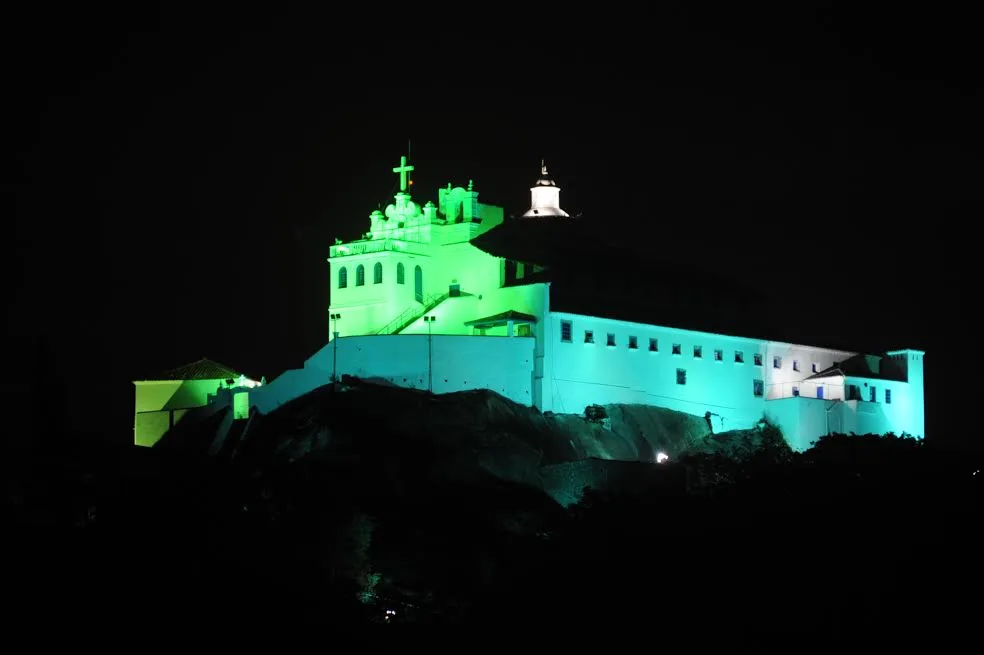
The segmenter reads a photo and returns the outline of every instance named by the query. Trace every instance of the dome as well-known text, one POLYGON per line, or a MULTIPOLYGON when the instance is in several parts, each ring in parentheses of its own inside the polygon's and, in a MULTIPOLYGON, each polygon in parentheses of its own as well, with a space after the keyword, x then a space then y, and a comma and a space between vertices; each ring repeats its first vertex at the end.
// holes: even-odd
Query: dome
POLYGON ((541 159, 541 173, 536 183, 531 189, 531 208, 524 213, 522 217, 569 217, 567 213, 560 208, 559 201, 560 188, 555 183, 548 173, 545 165, 541 159))

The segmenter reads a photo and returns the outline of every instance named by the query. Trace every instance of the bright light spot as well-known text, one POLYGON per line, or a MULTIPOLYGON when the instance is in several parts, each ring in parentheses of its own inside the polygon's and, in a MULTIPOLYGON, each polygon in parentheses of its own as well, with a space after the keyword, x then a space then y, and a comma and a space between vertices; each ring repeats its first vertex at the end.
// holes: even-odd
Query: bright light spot
POLYGON ((663 452, 659 452, 656 456, 656 462, 658 463, 662 463, 669 459, 668 455, 667 454, 663 452))

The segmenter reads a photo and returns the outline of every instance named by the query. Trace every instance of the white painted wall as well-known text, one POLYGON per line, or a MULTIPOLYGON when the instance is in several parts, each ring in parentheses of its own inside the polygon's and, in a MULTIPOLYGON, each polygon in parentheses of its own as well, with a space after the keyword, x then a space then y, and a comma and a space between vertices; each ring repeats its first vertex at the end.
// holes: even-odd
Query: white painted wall
POLYGON ((853 431, 859 434, 884 434, 890 432, 900 435, 904 433, 919 437, 924 437, 924 426, 919 422, 922 412, 922 400, 921 387, 904 382, 854 377, 846 377, 845 385, 856 385, 860 390, 860 400, 851 402, 848 406, 853 409, 849 422, 853 431), (886 401, 886 391, 891 391, 891 402, 886 401), (875 401, 870 400, 872 387, 875 391, 875 401))
POLYGON ((723 417, 723 429, 749 428, 762 418, 765 404, 766 367, 754 365, 754 353, 765 354, 768 346, 765 341, 704 333, 549 311, 545 324, 547 347, 544 376, 549 382, 549 393, 545 393, 545 409, 563 413, 581 413, 588 404, 625 403, 646 403, 701 416, 708 412, 723 417), (572 321, 572 343, 566 343, 561 340, 562 321, 572 321), (754 396, 754 380, 762 380, 763 396, 754 396), (686 385, 677 384, 677 369, 685 369, 686 385), (595 344, 584 343, 585 330, 593 330, 595 344), (658 352, 649 352, 649 338, 657 339, 658 352), (615 334, 615 347, 607 346, 607 333, 615 334), (629 336, 637 337, 637 349, 629 349, 629 336), (743 363, 735 362, 735 351, 743 354, 743 363), (701 357, 694 357, 694 346, 701 346, 701 357), (673 354, 672 346, 679 343, 681 354, 673 354), (723 352, 719 362, 714 357, 715 349, 723 352))
POLYGON ((792 381, 770 384, 767 388, 766 396, 767 400, 773 400, 785 398, 792 398, 798 395, 803 397, 830 400, 843 400, 845 396, 845 390, 842 376, 837 375, 809 381, 792 381))
POLYGON ((813 397, 801 396, 771 400, 766 403, 766 418, 771 422, 778 425, 790 447, 799 452, 809 449, 818 438, 828 433, 828 425, 831 432, 841 432, 845 423, 845 403, 838 401, 817 399, 813 397))
MULTIPOLYGON (((339 376, 346 374, 408 388, 428 389, 429 364, 432 364, 433 393, 445 393, 470 389, 487 388, 522 404, 531 405, 535 340, 531 337, 432 336, 402 335, 343 337, 325 346, 305 362, 304 372, 291 371, 250 393, 258 407, 263 392, 282 402, 330 381, 336 355, 334 350, 337 345, 337 368, 339 376)), ((273 403, 264 401, 264 408, 273 403)))
MULTIPOLYGON (((768 384, 777 397, 792 396, 792 385, 786 383, 798 383, 809 377, 851 357, 857 353, 779 342, 769 341, 766 348, 764 365, 768 384), (778 358, 779 368, 774 367, 778 358)), ((811 395, 816 396, 814 385, 811 395)))
MULTIPOLYGON (((451 334, 468 335, 473 334, 472 328, 465 326, 465 322, 494 315, 511 310, 540 317, 544 312, 546 300, 546 285, 540 283, 522 286, 499 288, 492 287, 482 294, 447 299, 427 314, 436 318, 431 328, 433 334, 451 334)), ((427 324, 422 317, 405 329, 401 334, 428 334, 427 324)))
MULTIPOLYGON (((544 322, 545 340, 544 379, 549 391, 544 394, 543 409, 564 413, 581 413, 588 404, 645 403, 702 416, 708 411, 722 419, 713 421, 715 430, 749 428, 765 416, 779 424, 792 447, 802 450, 829 431, 868 433, 905 432, 919 435, 922 392, 918 385, 882 380, 868 380, 878 388, 878 403, 867 403, 867 388, 860 381, 864 401, 844 403, 844 378, 839 376, 806 382, 808 377, 854 355, 850 352, 662 327, 549 311, 544 322), (562 321, 572 322, 572 343, 561 341, 562 321), (755 380, 762 381, 765 397, 754 396, 755 380), (677 384, 677 369, 686 370, 686 385, 677 384), (594 344, 584 343, 585 330, 593 331, 594 344), (892 404, 884 403, 884 389, 892 389, 892 404), (649 352, 649 338, 657 339, 658 352, 649 352), (608 333, 615 335, 615 346, 607 346, 608 333), (636 336, 636 349, 629 348, 629 336, 636 336), (824 387, 824 399, 817 399, 817 387, 824 387), (735 362, 736 351, 741 352, 743 363, 735 362), (762 356, 761 366, 755 364, 755 353, 762 356), (679 345, 680 354, 674 354, 673 345, 679 345), (700 357, 695 356, 695 347, 700 346, 700 357)), ((849 377, 847 384, 860 384, 849 377)))
POLYGON ((299 368, 286 371, 271 382, 250 392, 250 405, 255 406, 260 413, 267 414, 282 405, 313 390, 331 382, 331 371, 312 367, 299 368))
POLYGON ((905 371, 908 387, 906 398, 906 414, 904 419, 905 423, 909 428, 908 432, 914 435, 925 437, 924 373, 924 352, 913 349, 892 351, 887 354, 905 371))

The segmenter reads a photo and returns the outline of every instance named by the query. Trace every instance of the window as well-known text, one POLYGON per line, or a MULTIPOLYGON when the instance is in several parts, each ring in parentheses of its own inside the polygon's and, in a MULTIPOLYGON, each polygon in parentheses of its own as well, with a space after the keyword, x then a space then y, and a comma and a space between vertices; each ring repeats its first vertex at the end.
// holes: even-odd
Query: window
POLYGON ((572 322, 568 320, 561 320, 561 342, 572 343, 572 322))
POLYGON ((456 282, 452 282, 454 283, 449 284, 449 292, 448 290, 449 297, 460 297, 461 293, 460 284, 456 282))
POLYGON ((338 288, 347 288, 347 267, 341 267, 338 272, 338 288))
POLYGON ((818 365, 815 361, 812 365, 812 369, 811 369, 813 373, 817 373, 818 371, 818 365))
POLYGON ((658 340, 655 338, 649 338, 649 351, 652 352, 658 352, 658 340))
POLYGON ((761 380, 753 380, 753 395, 756 397, 762 397, 764 394, 764 382, 761 380))
POLYGON ((823 399, 824 397, 824 387, 818 385, 817 388, 817 396, 815 396, 819 399, 823 399))
POLYGON ((885 392, 885 403, 887 404, 891 404, 892 400, 891 391, 891 389, 886 389, 885 392))
POLYGON ((686 385, 686 370, 677 368, 676 371, 676 383, 679 385, 686 385))
POLYGON ((516 326, 516 335, 520 337, 528 337, 532 336, 532 332, 530 324, 526 323, 523 323, 516 326))
POLYGON ((877 398, 876 387, 872 386, 869 389, 869 401, 872 402, 876 402, 877 398))
POLYGON ((365 283, 365 271, 364 266, 360 264, 357 266, 356 273, 356 286, 363 286, 365 283))
POLYGON ((628 348, 631 349, 637 349, 638 347, 637 341, 637 337, 635 336, 629 336, 628 339, 628 348))
POLYGON ((773 361, 773 367, 777 369, 781 369, 782 367, 782 357, 780 356, 774 356, 773 361))
POLYGON ((398 263, 396 271, 396 280, 397 284, 401 284, 401 285, 405 283, 405 271, 403 263, 398 263))
POLYGON ((374 264, 373 271, 373 283, 378 284, 382 283, 383 276, 383 272, 382 263, 378 262, 374 264))
POLYGON ((714 360, 719 362, 723 361, 723 350, 718 349, 714 349, 714 360))
POLYGON ((753 356, 753 362, 755 366, 762 366, 763 364, 763 359, 761 354, 757 353, 756 352, 753 356))
POLYGON ((680 355, 682 352, 682 346, 679 344, 673 344, 672 347, 672 354, 675 355, 680 355))
POLYGON ((584 343, 592 344, 594 343, 593 330, 585 330, 584 335, 584 343))
POLYGON ((611 333, 607 333, 606 345, 612 347, 616 346, 615 334, 611 333))
POLYGON ((693 354, 694 358, 701 358, 702 356, 702 346, 694 346, 693 349, 693 354))
POLYGON ((792 365, 793 369, 795 372, 799 372, 800 368, 799 367, 798 360, 793 360, 792 365))
POLYGON ((735 363, 743 363, 744 361, 744 356, 742 351, 735 351, 734 355, 734 359, 735 363))
POLYGON ((795 397, 799 397, 800 394, 798 386, 793 386, 792 389, 792 396, 795 397))

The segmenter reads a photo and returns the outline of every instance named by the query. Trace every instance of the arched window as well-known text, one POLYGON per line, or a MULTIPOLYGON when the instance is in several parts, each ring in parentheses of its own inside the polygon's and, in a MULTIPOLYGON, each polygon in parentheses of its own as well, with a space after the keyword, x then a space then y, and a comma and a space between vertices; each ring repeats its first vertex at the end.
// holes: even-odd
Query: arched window
POLYGON ((396 272, 396 278, 397 284, 405 284, 405 274, 404 265, 398 262, 396 272))
POLYGON ((373 271, 373 278, 374 284, 378 284, 382 283, 383 277, 383 272, 382 263, 378 262, 374 264, 373 271))
POLYGON ((365 273, 364 266, 360 264, 356 269, 356 286, 363 286, 365 283, 365 273))
POLYGON ((419 265, 414 268, 415 300, 418 302, 423 302, 422 268, 419 265))
POLYGON ((347 288, 347 268, 343 266, 339 269, 338 274, 338 288, 347 288))

